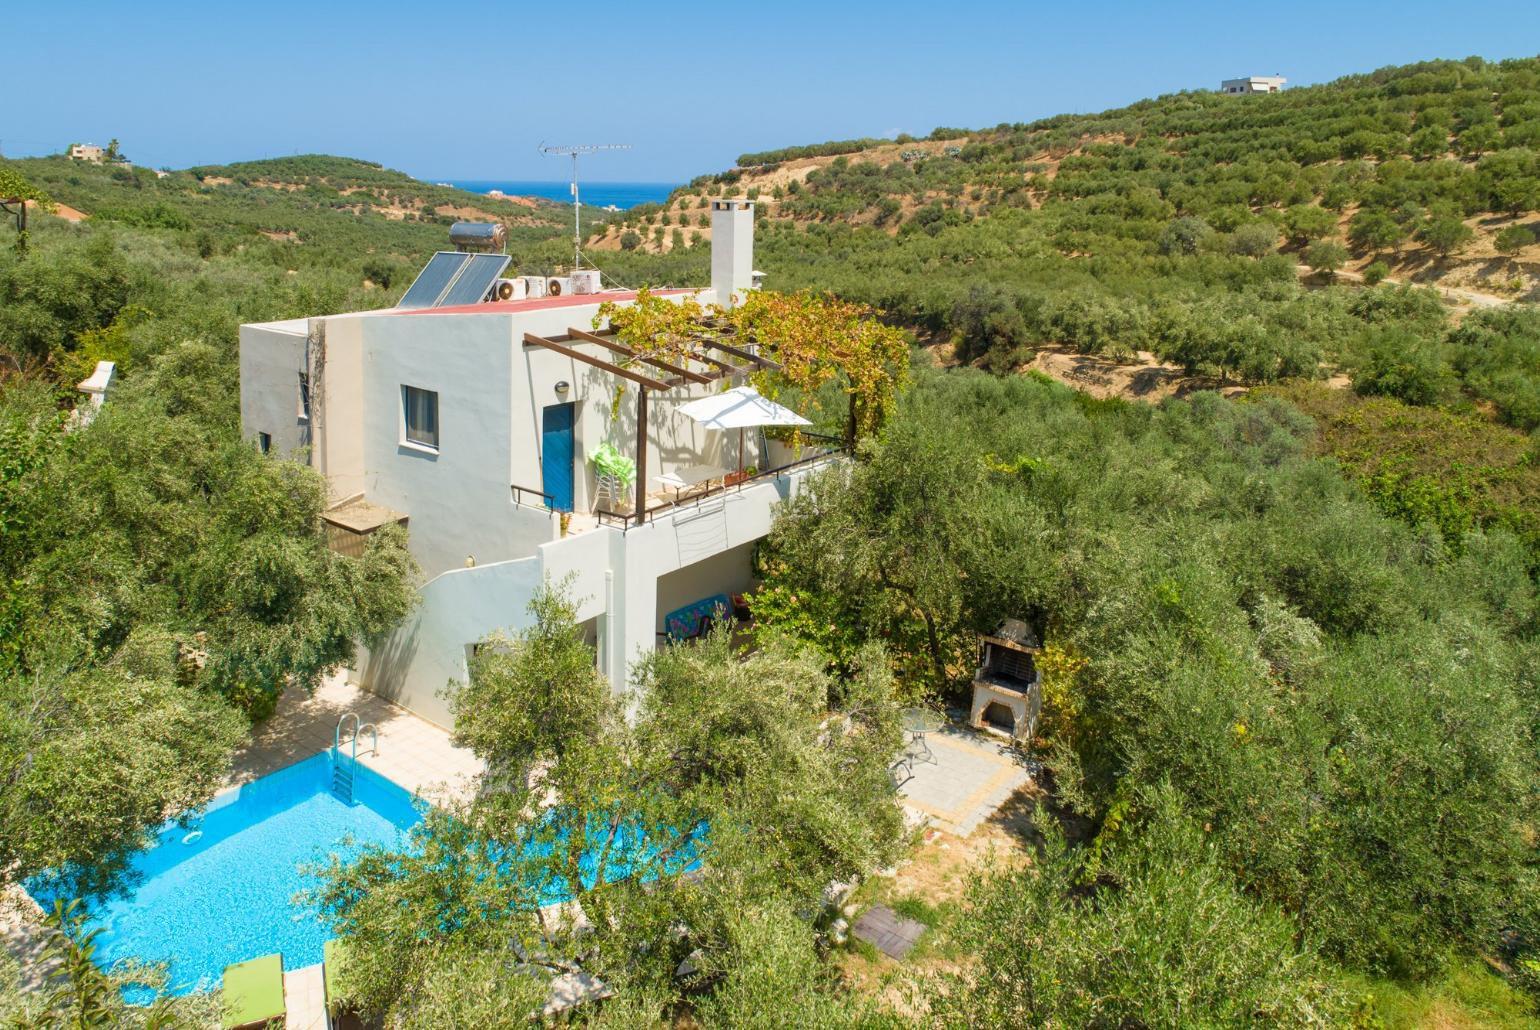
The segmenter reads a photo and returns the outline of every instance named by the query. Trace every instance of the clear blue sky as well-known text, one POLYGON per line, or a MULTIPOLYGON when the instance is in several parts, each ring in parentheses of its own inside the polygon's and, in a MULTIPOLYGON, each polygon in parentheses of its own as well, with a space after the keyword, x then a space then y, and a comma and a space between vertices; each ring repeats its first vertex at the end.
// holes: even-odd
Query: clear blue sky
POLYGON ((425 178, 564 179, 567 166, 535 151, 539 142, 626 142, 635 149, 590 160, 584 179, 674 181, 727 167, 740 152, 851 136, 925 133, 939 124, 978 127, 1071 111, 1093 111, 1184 88, 1214 88, 1222 77, 1280 72, 1299 85, 1421 58, 1530 56, 1540 47, 1540 3, 1352 0, 1268 2, 938 3, 777 0, 755 4, 482 2, 263 0, 254 3, 61 1, 7 4, 0 75, 0 147, 7 156, 54 152, 73 141, 119 140, 137 163, 172 167, 322 151, 375 160, 425 178))

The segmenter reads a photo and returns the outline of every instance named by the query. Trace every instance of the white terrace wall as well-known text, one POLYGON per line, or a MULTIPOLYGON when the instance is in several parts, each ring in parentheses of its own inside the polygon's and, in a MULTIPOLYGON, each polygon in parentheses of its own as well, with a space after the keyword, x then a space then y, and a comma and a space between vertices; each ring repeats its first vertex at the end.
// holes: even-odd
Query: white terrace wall
POLYGON ((531 624, 527 606, 541 582, 541 562, 536 556, 517 560, 448 572, 423 585, 420 605, 401 627, 373 649, 362 648, 349 679, 441 726, 451 729, 453 721, 441 692, 450 681, 463 681, 466 676, 467 646, 499 630, 517 630, 531 624))
POLYGON ((260 432, 271 435, 271 452, 274 456, 289 457, 308 444, 308 423, 300 416, 299 375, 306 367, 306 324, 303 319, 288 322, 242 325, 239 334, 240 395, 243 436, 255 440, 260 432))
POLYGON ((803 487, 820 465, 802 468, 733 493, 709 499, 629 531, 599 528, 543 544, 535 557, 447 572, 423 586, 420 606, 400 629, 372 651, 362 650, 351 679, 440 725, 451 726, 450 715, 440 693, 451 680, 464 680, 468 647, 496 630, 515 631, 530 625, 529 602, 543 582, 565 583, 577 607, 579 621, 596 620, 599 665, 617 692, 626 690, 635 660, 657 646, 662 616, 674 608, 715 593, 739 592, 752 584, 749 560, 752 544, 768 532, 776 505, 803 487))

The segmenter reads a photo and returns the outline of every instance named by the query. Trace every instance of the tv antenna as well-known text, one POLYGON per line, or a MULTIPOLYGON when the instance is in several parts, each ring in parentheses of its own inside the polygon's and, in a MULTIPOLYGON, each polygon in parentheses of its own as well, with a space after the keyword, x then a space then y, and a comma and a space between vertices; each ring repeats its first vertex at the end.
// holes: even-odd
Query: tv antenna
POLYGON ((560 146, 548 146, 543 143, 538 148, 545 155, 570 156, 572 161, 572 172, 570 186, 574 210, 574 259, 573 272, 581 266, 581 242, 578 161, 580 155, 593 153, 598 151, 631 149, 629 144, 595 144, 560 146))

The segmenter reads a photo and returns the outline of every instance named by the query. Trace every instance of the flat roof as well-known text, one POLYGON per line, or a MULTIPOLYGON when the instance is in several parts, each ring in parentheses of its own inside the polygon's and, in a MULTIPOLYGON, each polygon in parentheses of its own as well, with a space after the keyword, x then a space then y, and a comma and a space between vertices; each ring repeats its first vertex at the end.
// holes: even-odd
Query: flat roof
MULTIPOLYGON (((624 290, 608 290, 596 294, 568 295, 511 301, 483 302, 434 308, 384 308, 342 313, 317 317, 338 318, 449 314, 515 314, 525 312, 597 305, 606 301, 634 301, 638 291, 624 290)), ((308 335, 309 317, 278 321, 242 324, 247 327, 258 328, 301 336, 308 335)), ((649 291, 655 296, 695 295, 707 291, 708 287, 658 289, 649 291)))
POLYGON ((305 317, 277 321, 242 324, 246 326, 287 333, 293 335, 308 335, 309 319, 305 317))
MULTIPOLYGON (((593 294, 577 294, 509 301, 486 302, 431 308, 397 309, 392 314, 409 315, 460 314, 504 314, 590 305, 611 301, 628 301, 637 299, 637 291, 612 290, 593 294)), ((675 288, 649 291, 655 296, 671 296, 701 293, 705 288, 675 288)))
POLYGON ((406 514, 369 502, 362 497, 357 497, 322 512, 322 520, 357 533, 367 533, 391 523, 405 521, 406 514))

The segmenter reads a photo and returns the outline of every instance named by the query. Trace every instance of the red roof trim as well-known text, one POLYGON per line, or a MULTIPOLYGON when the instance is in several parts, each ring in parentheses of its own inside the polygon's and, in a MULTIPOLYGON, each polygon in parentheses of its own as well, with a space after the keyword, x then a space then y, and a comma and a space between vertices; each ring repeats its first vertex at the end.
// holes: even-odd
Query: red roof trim
MULTIPOLYGON (((632 301, 638 294, 634 291, 606 291, 598 294, 560 296, 511 301, 490 302, 434 308, 405 309, 395 313, 404 315, 437 314, 503 314, 572 307, 601 303, 605 301, 632 301)), ((655 296, 668 296, 699 293, 697 289, 662 289, 650 291, 655 296)))

